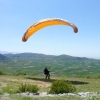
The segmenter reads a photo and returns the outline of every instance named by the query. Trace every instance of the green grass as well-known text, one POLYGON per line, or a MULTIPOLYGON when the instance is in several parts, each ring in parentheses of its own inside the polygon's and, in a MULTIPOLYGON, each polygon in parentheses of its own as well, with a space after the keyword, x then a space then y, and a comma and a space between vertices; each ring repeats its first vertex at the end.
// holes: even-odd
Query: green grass
MULTIPOLYGON (((72 82, 72 83, 76 88, 76 89, 75 93, 82 92, 99 92, 100 94, 100 78, 84 78, 80 77, 82 78, 74 77, 68 77, 62 76, 64 77, 59 77, 51 76, 52 79, 50 80, 44 80, 44 76, 26 76, 28 75, 24 76, 13 76, 1 75, 0 78, 0 100, 5 100, 1 98, 4 98, 3 94, 6 93, 10 93, 10 96, 5 97, 8 98, 10 98, 10 100, 84 100, 84 98, 82 98, 74 96, 70 96, 54 97, 44 97, 38 98, 24 97, 20 95, 20 96, 15 92, 18 88, 21 83, 27 83, 31 85, 37 85, 39 88, 39 92, 46 92, 47 90, 47 93, 51 85, 51 83, 57 79, 66 80, 67 82, 67 80, 71 82, 72 82)), ((92 96, 92 99, 89 99, 90 97, 87 99, 85 100, 96 100, 94 99, 93 98, 92 96)), ((95 99, 97 100, 99 100, 99 99, 95 99)), ((98 98, 100 97, 99 95, 98 98)))

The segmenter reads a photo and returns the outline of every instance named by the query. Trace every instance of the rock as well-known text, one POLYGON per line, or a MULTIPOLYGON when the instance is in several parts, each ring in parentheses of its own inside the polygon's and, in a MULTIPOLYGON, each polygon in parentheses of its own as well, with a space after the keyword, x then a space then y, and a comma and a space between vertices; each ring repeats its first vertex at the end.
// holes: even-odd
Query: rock
POLYGON ((41 93, 33 93, 33 95, 39 95, 41 93))
POLYGON ((26 95, 29 95, 30 93, 31 92, 26 92, 26 95))
POLYGON ((91 92, 80 92, 76 95, 82 96, 80 97, 85 97, 91 94, 94 94, 91 92))
POLYGON ((58 96, 64 96, 68 94, 64 93, 62 94, 58 94, 58 96))
POLYGON ((44 97, 42 96, 47 96, 47 92, 43 92, 38 95, 41 96, 44 97))
POLYGON ((32 97, 33 97, 33 93, 29 93, 29 96, 32 97))
POLYGON ((4 93, 4 96, 9 96, 11 94, 7 93, 4 93))
POLYGON ((53 97, 57 95, 54 94, 48 94, 47 96, 53 97))
POLYGON ((68 93, 68 95, 75 96, 77 94, 72 93, 68 93))
MULTIPOLYGON (((47 92, 36 93, 24 92, 26 93, 22 93, 20 94, 24 96, 37 97, 43 97, 48 96, 52 97, 57 96, 78 96, 84 98, 88 96, 92 96, 93 95, 97 93, 94 92, 80 92, 76 94, 74 93, 66 93, 60 94, 62 93, 56 94, 47 94, 47 92)), ((5 96, 9 96, 9 94, 4 94, 5 96)), ((100 94, 100 93, 98 93, 96 94, 100 94)))

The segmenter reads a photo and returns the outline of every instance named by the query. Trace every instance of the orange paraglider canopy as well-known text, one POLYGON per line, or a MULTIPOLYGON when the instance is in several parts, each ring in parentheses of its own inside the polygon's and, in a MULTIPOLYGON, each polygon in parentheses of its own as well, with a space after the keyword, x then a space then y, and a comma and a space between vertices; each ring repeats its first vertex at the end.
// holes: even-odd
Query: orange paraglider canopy
POLYGON ((52 19, 46 19, 39 21, 35 23, 27 29, 22 38, 22 41, 25 42, 26 42, 29 37, 37 31, 47 26, 56 25, 62 25, 71 26, 74 30, 75 34, 76 33, 78 32, 78 28, 72 23, 66 20, 62 19, 54 18, 50 18, 52 19))

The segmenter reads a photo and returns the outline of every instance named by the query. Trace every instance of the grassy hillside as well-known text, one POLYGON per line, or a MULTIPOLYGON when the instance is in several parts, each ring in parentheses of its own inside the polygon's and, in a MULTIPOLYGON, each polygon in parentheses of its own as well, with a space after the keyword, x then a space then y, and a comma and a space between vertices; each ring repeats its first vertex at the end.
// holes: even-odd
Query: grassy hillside
POLYGON ((28 75, 24 76, 17 76, 7 75, 3 75, 5 76, 0 76, 0 100, 100 100, 100 79, 91 79, 83 78, 63 77, 65 78, 61 77, 52 77, 52 79, 50 80, 45 80, 44 77, 26 76, 28 75), (74 94, 90 92, 96 92, 99 94, 97 95, 96 95, 92 97, 93 96, 82 97, 78 95, 74 96, 76 95, 71 95, 69 96, 68 94, 64 96, 54 96, 54 97, 52 96, 38 97, 38 94, 37 97, 30 95, 24 96, 26 95, 21 95, 21 93, 16 93, 16 91, 20 85, 22 83, 26 83, 32 85, 37 85, 39 87, 39 91, 37 92, 41 93, 44 92, 48 92, 53 81, 57 80, 58 79, 62 80, 62 79, 70 81, 72 84, 73 85, 76 87, 76 92, 75 90, 74 94))
POLYGON ((100 69, 100 60, 87 58, 81 57, 74 57, 66 55, 61 55, 57 56, 51 55, 38 54, 34 53, 22 53, 18 54, 9 54, 1 55, 7 58, 8 58, 10 59, 6 59, 5 62, 0 61, 0 70, 2 70, 6 73, 9 74, 13 74, 21 72, 26 72, 28 74, 39 75, 43 75, 43 69, 46 67, 50 68, 51 74, 51 75, 64 76, 91 76, 89 75, 95 76, 93 75, 99 76, 100 74, 99 75, 100 69))

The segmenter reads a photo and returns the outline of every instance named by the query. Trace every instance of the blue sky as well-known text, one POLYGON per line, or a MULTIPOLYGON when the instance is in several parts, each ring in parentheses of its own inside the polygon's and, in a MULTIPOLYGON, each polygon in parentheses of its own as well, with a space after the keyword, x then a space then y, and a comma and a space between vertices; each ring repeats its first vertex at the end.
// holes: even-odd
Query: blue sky
POLYGON ((20 53, 23 52, 27 52, 40 53, 54 55, 66 54, 67 55, 83 57, 96 58, 100 58, 100 0, 0 0, 0 51, 16 52, 20 53), (77 26, 79 30, 77 34, 74 33, 72 28, 61 25, 57 26, 50 26, 42 29, 37 32, 29 38, 27 42, 22 42, 22 37, 24 33, 29 27, 31 25, 40 20, 46 18, 61 18, 69 21, 73 23, 77 26))

